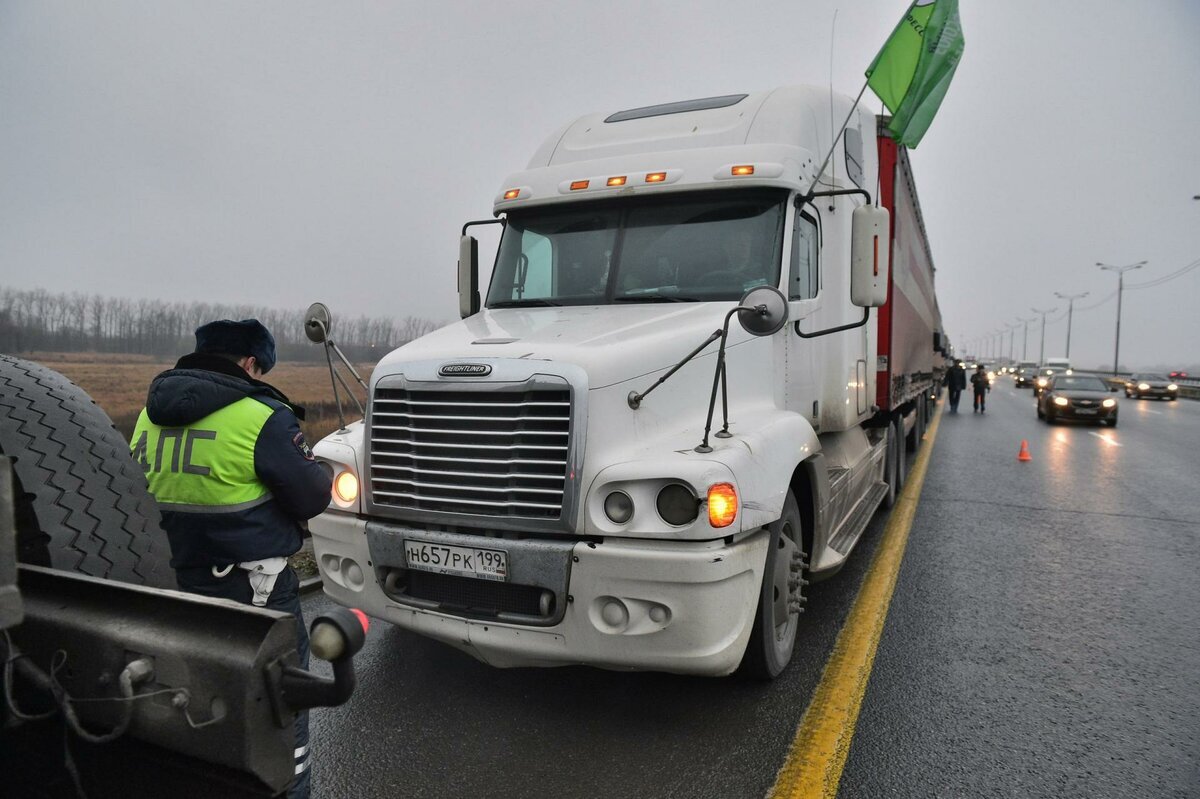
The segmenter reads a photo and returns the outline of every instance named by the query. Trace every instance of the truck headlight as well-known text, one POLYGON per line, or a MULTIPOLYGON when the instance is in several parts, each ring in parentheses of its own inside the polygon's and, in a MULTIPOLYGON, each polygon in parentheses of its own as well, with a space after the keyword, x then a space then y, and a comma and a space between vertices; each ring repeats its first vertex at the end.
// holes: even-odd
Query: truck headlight
POLYGON ((661 518, 668 523, 677 526, 681 526, 689 524, 696 519, 699 511, 699 502, 691 488, 678 483, 673 483, 664 487, 659 491, 656 502, 656 507, 661 518))
POLYGON ((634 504, 629 495, 622 491, 613 491, 605 498, 603 507, 606 515, 613 523, 623 524, 629 521, 633 514, 634 504))
POLYGON ((344 508, 353 507, 359 496, 359 481, 356 475, 348 470, 343 470, 334 476, 332 487, 332 496, 336 504, 344 508))

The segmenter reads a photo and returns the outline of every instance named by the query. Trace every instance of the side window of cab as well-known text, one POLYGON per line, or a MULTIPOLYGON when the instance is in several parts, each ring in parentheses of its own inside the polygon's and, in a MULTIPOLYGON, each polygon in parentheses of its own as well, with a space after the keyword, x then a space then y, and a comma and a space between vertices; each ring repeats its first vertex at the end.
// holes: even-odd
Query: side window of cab
POLYGON ((816 225, 810 217, 797 211, 792 239, 788 291, 788 300, 802 300, 816 298, 820 288, 818 253, 817 245, 818 241, 816 225))

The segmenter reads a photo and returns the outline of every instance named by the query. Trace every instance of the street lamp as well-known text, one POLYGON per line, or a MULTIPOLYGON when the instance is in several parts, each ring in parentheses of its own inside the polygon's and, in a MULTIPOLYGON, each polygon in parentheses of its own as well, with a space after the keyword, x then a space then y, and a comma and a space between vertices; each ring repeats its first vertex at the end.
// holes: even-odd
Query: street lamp
POLYGON ((1142 268, 1148 261, 1142 261, 1134 264, 1123 266, 1116 266, 1097 262, 1095 265, 1106 271, 1114 271, 1118 273, 1118 298, 1113 373, 1114 377, 1118 376, 1121 308, 1122 310, 1123 276, 1126 271, 1142 268))
POLYGON ((1056 311, 1056 308, 1042 310, 1034 308, 1030 308, 1034 313, 1041 314, 1041 339, 1039 359, 1039 365, 1045 363, 1044 354, 1045 330, 1046 323, 1045 319, 1047 314, 1056 311))
POLYGON ((1066 351, 1065 355, 1069 360, 1070 356, 1070 346, 1073 310, 1073 300, 1088 296, 1089 292, 1084 292, 1079 294, 1069 295, 1058 292, 1055 292, 1055 296, 1061 299, 1067 299, 1069 303, 1068 312, 1068 325, 1066 343, 1066 351))

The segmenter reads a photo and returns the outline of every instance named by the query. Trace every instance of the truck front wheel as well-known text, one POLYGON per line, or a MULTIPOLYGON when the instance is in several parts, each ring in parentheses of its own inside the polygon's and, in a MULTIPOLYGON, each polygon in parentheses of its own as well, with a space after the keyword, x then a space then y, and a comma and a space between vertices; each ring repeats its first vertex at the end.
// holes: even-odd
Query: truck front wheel
POLYGON ((770 680, 779 675, 791 660, 804 598, 805 575, 807 568, 806 556, 802 549, 802 523, 798 505, 794 495, 788 491, 781 518, 769 526, 770 535, 764 573, 755 620, 740 668, 741 673, 757 679, 770 680))

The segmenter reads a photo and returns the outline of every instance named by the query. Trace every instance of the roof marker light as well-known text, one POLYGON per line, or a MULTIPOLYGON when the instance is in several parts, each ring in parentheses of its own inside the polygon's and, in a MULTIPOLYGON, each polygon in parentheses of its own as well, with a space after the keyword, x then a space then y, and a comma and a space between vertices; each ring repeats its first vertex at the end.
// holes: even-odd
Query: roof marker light
POLYGON ((612 177, 609 177, 607 181, 607 186, 612 187, 625 185, 627 180, 626 176, 616 176, 612 177))
POLYGON ((755 168, 753 165, 736 165, 731 167, 731 175, 736 176, 748 176, 754 174, 755 168))
POLYGON ((667 177, 667 172, 653 172, 647 174, 645 177, 645 183, 655 183, 664 182, 667 177))
POLYGON ((588 180, 579 180, 573 181, 570 185, 570 190, 574 191, 579 190, 584 190, 589 187, 590 181, 588 180))
POLYGON ((510 200, 518 198, 520 194, 520 190, 521 189, 517 188, 506 190, 503 196, 504 200, 510 200))

